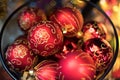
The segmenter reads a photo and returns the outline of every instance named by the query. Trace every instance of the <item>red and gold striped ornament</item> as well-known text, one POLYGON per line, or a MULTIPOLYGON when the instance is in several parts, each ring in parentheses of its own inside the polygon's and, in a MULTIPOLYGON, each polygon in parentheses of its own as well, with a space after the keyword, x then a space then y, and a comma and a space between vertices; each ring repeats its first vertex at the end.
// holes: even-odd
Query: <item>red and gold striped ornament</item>
POLYGON ((18 23, 21 29, 27 31, 28 30, 33 26, 37 24, 37 23, 41 21, 46 20, 46 16, 43 10, 40 9, 35 7, 29 7, 27 8, 26 8, 19 14, 18 19, 18 23))
POLYGON ((33 51, 42 56, 48 56, 54 54, 59 51, 62 47, 63 43, 63 35, 61 30, 57 24, 51 21, 43 21, 41 22, 34 27, 30 29, 29 33, 28 34, 28 41, 30 42, 30 46, 33 51))
POLYGON ((92 60, 91 56, 84 52, 80 50, 76 50, 76 51, 68 53, 67 55, 62 58, 64 59, 61 59, 59 65, 60 63, 59 74, 60 72, 59 76, 59 80, 94 80, 96 76, 96 69, 93 59, 92 60))
POLYGON ((22 71, 28 70, 36 63, 37 59, 37 58, 32 52, 29 48, 27 44, 28 44, 27 41, 28 40, 22 37, 20 38, 18 38, 13 44, 9 46, 6 52, 6 61, 9 67, 14 70, 17 71, 24 72, 22 71))
POLYGON ((57 76, 59 64, 57 62, 50 60, 44 60, 41 62, 34 68, 35 72, 35 76, 36 80, 57 80, 57 76))
POLYGON ((81 36, 80 33, 80 31, 83 25, 83 18, 81 13, 78 9, 74 8, 64 7, 65 8, 61 8, 56 10, 51 14, 50 19, 52 21, 56 22, 56 23, 60 25, 58 26, 60 26, 62 30, 64 35, 68 37, 79 36, 77 35, 81 36))

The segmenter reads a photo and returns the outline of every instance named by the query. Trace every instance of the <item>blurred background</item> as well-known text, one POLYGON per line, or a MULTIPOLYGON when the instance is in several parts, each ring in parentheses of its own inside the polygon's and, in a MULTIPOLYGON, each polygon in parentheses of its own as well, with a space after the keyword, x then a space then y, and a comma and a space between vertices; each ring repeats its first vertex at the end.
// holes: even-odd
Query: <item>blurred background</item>
MULTIPOLYGON (((115 26, 116 29, 118 34, 119 40, 119 44, 120 42, 120 0, 88 0, 90 1, 102 8, 104 11, 110 18, 115 26)), ((0 31, 2 26, 3 26, 3 24, 8 16, 17 8, 21 5, 27 1, 28 0, 0 0, 0 31)), ((113 68, 112 69, 109 73, 104 80, 120 80, 120 49, 118 55, 118 56, 113 68)), ((1 62, 0 64, 0 80, 12 80, 6 72, 2 67, 1 62)), ((74 0, 76 3, 77 5, 77 2, 80 0, 74 0)))

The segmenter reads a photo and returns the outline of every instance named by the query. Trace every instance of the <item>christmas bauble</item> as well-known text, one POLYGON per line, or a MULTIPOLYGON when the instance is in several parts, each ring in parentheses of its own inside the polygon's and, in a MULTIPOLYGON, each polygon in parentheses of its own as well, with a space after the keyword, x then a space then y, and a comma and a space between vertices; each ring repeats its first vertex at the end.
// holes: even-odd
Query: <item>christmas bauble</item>
POLYGON ((79 31, 80 31, 83 25, 83 19, 82 15, 79 10, 78 10, 74 8, 65 7, 63 8, 62 8, 55 10, 51 16, 50 15, 50 20, 55 22, 58 23, 62 30, 64 35, 68 37, 72 37, 78 35, 79 34, 80 35, 79 31))
POLYGON ((83 37, 84 41, 85 41, 91 38, 104 38, 105 40, 106 36, 106 29, 103 23, 101 23, 94 21, 90 21, 92 22, 87 22, 83 27, 82 29, 83 33, 83 37))
POLYGON ((109 65, 113 57, 113 54, 112 49, 110 45, 105 39, 97 38, 93 38, 88 40, 83 44, 83 47, 82 47, 85 52, 89 53, 94 60, 97 68, 96 70, 98 71, 102 71, 106 69, 109 65))
POLYGON ((18 18, 18 22, 19 26, 23 29, 21 30, 25 30, 25 31, 29 29, 33 26, 35 25, 40 21, 46 20, 46 16, 43 10, 42 10, 38 8, 32 7, 27 7, 29 8, 25 8, 19 15, 18 18))
POLYGON ((96 73, 96 69, 93 59, 92 60, 91 56, 80 50, 76 50, 78 51, 71 52, 67 54, 67 55, 62 58, 64 59, 61 59, 59 65, 60 63, 60 67, 59 70, 60 72, 59 77, 60 75, 59 79, 60 78, 59 80, 94 80, 95 78, 96 73))
POLYGON ((57 76, 58 68, 59 66, 57 62, 50 60, 45 60, 41 62, 34 68, 35 70, 35 72, 36 80, 57 80, 57 76))
POLYGON ((32 28, 31 29, 28 34, 28 41, 29 39, 31 49, 38 54, 42 56, 48 56, 54 54, 59 51, 62 47, 63 43, 63 35, 61 30, 57 24, 51 21, 45 21, 41 22, 34 27, 32 28))
POLYGON ((28 70, 33 66, 36 61, 36 57, 37 58, 32 52, 29 48, 26 42, 26 41, 23 40, 22 42, 22 39, 18 39, 20 40, 16 40, 15 43, 14 43, 8 47, 7 51, 6 52, 6 61, 7 63, 10 67, 11 68, 16 71, 18 71, 22 72, 26 70, 28 70))

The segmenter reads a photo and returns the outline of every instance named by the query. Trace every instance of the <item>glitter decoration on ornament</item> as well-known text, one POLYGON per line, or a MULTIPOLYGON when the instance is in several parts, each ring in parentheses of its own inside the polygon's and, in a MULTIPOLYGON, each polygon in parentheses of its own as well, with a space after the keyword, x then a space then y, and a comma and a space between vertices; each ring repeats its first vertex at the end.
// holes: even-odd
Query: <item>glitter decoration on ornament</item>
POLYGON ((46 29, 39 28, 38 32, 37 30, 36 33, 34 36, 37 43, 38 44, 43 44, 47 42, 48 42, 48 41, 50 37, 51 36, 47 33, 46 29))
POLYGON ((28 48, 27 48, 22 45, 17 45, 19 46, 15 46, 17 47, 13 49, 14 55, 12 55, 16 58, 25 58, 23 57, 27 55, 28 48))

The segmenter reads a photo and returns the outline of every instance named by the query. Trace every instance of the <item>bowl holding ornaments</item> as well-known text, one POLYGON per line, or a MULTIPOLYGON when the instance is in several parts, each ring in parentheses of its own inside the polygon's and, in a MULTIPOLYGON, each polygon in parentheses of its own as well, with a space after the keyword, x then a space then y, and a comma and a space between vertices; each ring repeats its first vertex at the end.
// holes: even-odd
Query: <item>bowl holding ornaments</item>
POLYGON ((97 6, 91 2, 83 0, 32 0, 25 3, 18 8, 8 17, 3 26, 0 35, 0 57, 2 64, 4 68, 11 77, 16 80, 103 80, 109 72, 113 66, 117 56, 118 52, 118 36, 115 28, 113 24, 107 15, 97 6))

